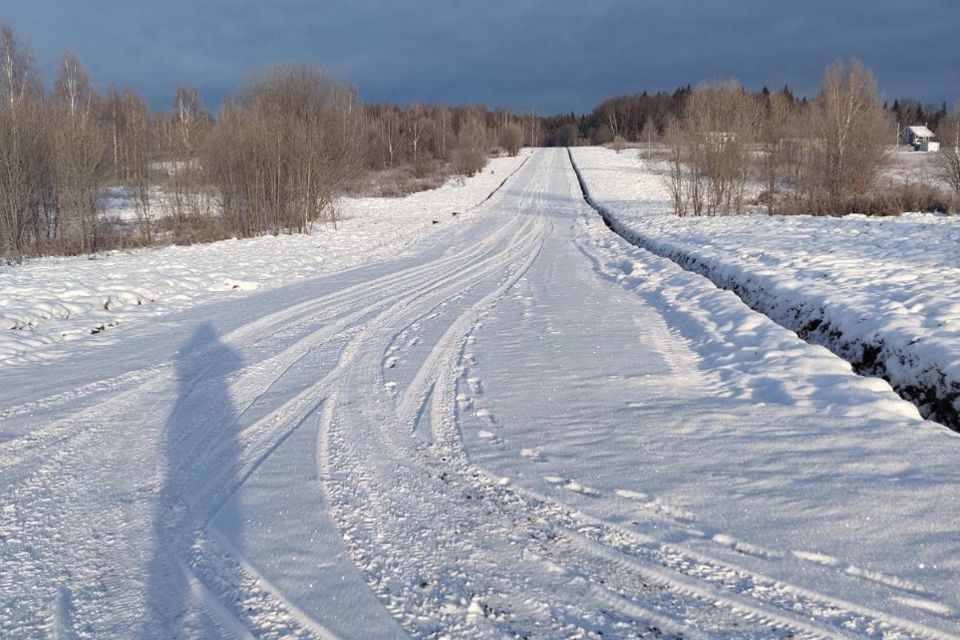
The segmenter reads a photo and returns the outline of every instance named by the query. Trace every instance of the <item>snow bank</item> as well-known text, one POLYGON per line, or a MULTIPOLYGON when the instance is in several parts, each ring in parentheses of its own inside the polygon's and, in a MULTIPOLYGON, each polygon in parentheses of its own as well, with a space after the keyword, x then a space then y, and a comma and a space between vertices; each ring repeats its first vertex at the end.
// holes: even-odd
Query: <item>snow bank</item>
POLYGON ((679 218, 674 215, 656 163, 638 159, 636 152, 617 154, 604 148, 581 148, 571 152, 594 204, 604 210, 608 223, 629 240, 710 278, 715 284, 738 294, 746 303, 814 343, 824 345, 862 370, 888 379, 900 394, 916 403, 924 415, 955 427, 960 426, 960 219, 930 214, 910 214, 896 218, 784 216, 757 215, 713 218, 679 218))
MULTIPOLYGON (((479 174, 464 181, 452 180, 439 189, 412 194, 403 198, 346 198, 337 203, 338 212, 345 218, 336 230, 320 225, 311 235, 271 236, 198 245, 109 252, 89 256, 41 258, 18 265, 0 265, 0 365, 51 357, 50 345, 86 337, 149 314, 156 315, 251 290, 273 287, 394 256, 430 234, 457 220, 457 216, 484 201, 530 155, 528 151, 515 158, 496 158, 479 174)), ((135 220, 134 209, 124 194, 109 193, 107 197, 119 218, 135 220)))

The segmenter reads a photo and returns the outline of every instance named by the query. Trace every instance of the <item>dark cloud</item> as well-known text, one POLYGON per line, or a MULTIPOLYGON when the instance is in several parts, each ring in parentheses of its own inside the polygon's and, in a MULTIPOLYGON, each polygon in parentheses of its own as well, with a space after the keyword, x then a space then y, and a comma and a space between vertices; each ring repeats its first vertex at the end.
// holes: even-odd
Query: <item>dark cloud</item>
POLYGON ((588 109, 605 96, 642 90, 672 89, 678 85, 734 76, 751 87, 790 85, 802 93, 813 92, 827 63, 838 58, 858 57, 874 69, 886 98, 908 96, 936 102, 960 99, 960 43, 955 32, 960 22, 960 4, 954 0, 608 0, 488 0, 479 3, 460 0, 353 0, 345 3, 308 0, 165 0, 161 2, 101 0, 0 0, 0 16, 31 42, 41 70, 49 79, 64 48, 69 46, 84 60, 97 83, 134 87, 157 106, 165 106, 178 83, 199 87, 211 108, 254 72, 280 62, 306 61, 322 65, 339 78, 357 86, 365 100, 479 102, 522 110, 537 107, 544 113, 588 109))

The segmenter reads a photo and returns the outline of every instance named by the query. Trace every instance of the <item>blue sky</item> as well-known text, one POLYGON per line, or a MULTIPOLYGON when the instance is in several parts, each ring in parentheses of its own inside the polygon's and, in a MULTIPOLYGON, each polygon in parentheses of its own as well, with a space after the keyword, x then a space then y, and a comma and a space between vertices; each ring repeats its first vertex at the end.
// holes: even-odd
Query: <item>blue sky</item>
POLYGON ((178 83, 199 88, 208 109, 214 110, 223 97, 241 86, 250 75, 280 62, 311 62, 323 66, 336 77, 357 86, 363 100, 477 102, 519 110, 538 108, 541 113, 588 110, 605 97, 644 90, 672 89, 679 85, 734 76, 752 88, 788 84, 801 94, 814 92, 825 66, 834 59, 858 57, 875 70, 884 98, 913 97, 936 103, 960 100, 960 3, 956 0, 575 0, 533 0, 470 2, 463 0, 354 0, 347 2, 296 0, 0 0, 0 17, 30 42, 39 67, 46 78, 53 77, 59 56, 68 45, 81 57, 97 85, 133 87, 157 107, 166 107, 178 83))

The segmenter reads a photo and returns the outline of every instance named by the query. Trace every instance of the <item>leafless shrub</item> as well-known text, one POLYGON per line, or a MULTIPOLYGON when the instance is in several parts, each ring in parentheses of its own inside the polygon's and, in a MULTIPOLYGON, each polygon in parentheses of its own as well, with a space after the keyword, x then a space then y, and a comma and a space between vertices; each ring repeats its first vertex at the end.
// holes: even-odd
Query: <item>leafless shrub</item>
MULTIPOLYGON (((264 78, 254 81, 240 100, 225 105, 213 130, 203 159, 208 173, 220 196, 225 224, 239 235, 246 236, 267 232, 307 231, 312 223, 319 220, 332 203, 335 194, 357 176, 361 158, 362 114, 356 104, 353 90, 333 82, 322 70, 301 66, 276 68, 264 78)), ((336 226, 336 217, 330 220, 336 226)))
POLYGON ((627 142, 625 138, 620 135, 616 135, 613 139, 611 146, 617 154, 621 153, 627 147, 627 142))
POLYGON ((778 213, 789 215, 822 215, 839 216, 853 213, 874 216, 890 216, 899 215, 905 212, 925 212, 954 213, 960 212, 960 197, 932 186, 920 183, 906 183, 898 185, 878 188, 862 194, 848 196, 840 199, 832 198, 823 193, 802 200, 792 199, 783 199, 778 202, 778 213))
POLYGON ((483 169, 487 161, 487 157, 484 151, 473 148, 460 147, 454 150, 452 162, 457 174, 461 176, 470 176, 474 175, 483 169))
POLYGON ((347 193, 352 196, 365 197, 401 197, 409 194, 442 186, 451 175, 454 169, 450 164, 439 164, 424 173, 415 171, 409 164, 386 170, 367 170, 350 187, 347 193))
POLYGON ((512 156, 516 156, 522 147, 524 134, 522 128, 519 124, 511 122, 505 125, 501 131, 499 145, 508 153, 512 156))
POLYGON ((958 213, 958 199, 956 195, 926 184, 918 183, 908 183, 897 189, 898 202, 897 213, 908 212, 925 212, 958 213))
POLYGON ((672 118, 668 126, 665 136, 667 155, 666 159, 668 168, 662 179, 665 186, 670 194, 674 210, 677 215, 683 217, 689 214, 689 195, 688 181, 689 170, 686 163, 687 157, 687 137, 681 122, 678 118, 672 118))
POLYGON ((485 126, 481 118, 476 115, 470 115, 461 126, 458 138, 457 146, 453 154, 453 164, 457 173, 463 176, 471 176, 483 169, 487 161, 487 135, 485 126))
POLYGON ((760 107, 755 99, 746 93, 737 82, 727 82, 722 84, 702 85, 691 94, 681 117, 672 120, 667 142, 671 149, 671 170, 667 177, 667 185, 673 195, 676 212, 680 215, 706 216, 741 213, 745 204, 745 191, 751 164, 751 150, 760 120, 760 107))

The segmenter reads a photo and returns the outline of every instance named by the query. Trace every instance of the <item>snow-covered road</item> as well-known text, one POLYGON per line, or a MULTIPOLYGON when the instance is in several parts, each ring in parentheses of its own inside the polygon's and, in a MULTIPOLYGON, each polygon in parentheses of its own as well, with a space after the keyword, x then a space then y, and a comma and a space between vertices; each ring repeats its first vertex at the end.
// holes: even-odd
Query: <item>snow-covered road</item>
POLYGON ((882 381, 855 376, 846 363, 750 310, 734 295, 612 235, 584 202, 565 151, 541 150, 483 207, 424 240, 417 251, 398 258, 168 314, 128 329, 112 344, 78 346, 53 363, 26 363, 4 369, 0 395, 0 637, 120 638, 133 637, 681 637, 688 638, 829 637, 960 638, 960 436, 923 420, 882 381))

